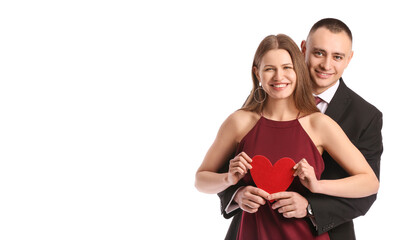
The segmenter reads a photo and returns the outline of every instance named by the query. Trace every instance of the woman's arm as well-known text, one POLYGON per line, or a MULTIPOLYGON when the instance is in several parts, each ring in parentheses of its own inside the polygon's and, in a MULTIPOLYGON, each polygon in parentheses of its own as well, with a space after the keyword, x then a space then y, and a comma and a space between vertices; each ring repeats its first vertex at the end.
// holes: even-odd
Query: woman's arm
POLYGON ((241 153, 231 160, 229 166, 229 171, 226 173, 217 173, 228 157, 235 151, 236 147, 242 136, 244 127, 248 122, 248 118, 242 118, 247 114, 242 111, 237 111, 227 118, 220 128, 215 140, 208 151, 203 161, 196 174, 195 185, 199 191, 207 193, 218 193, 235 184, 244 176, 251 167, 251 158, 245 153, 241 153))
POLYGON ((318 135, 320 144, 350 176, 345 178, 333 180, 317 180, 315 176, 314 169, 304 160, 300 161, 294 168, 296 169, 295 176, 299 176, 300 180, 311 192, 347 198, 356 198, 365 197, 377 193, 379 186, 379 182, 376 176, 364 157, 361 153, 351 142, 337 123, 327 116, 318 113, 318 117, 314 121, 315 130, 318 135))

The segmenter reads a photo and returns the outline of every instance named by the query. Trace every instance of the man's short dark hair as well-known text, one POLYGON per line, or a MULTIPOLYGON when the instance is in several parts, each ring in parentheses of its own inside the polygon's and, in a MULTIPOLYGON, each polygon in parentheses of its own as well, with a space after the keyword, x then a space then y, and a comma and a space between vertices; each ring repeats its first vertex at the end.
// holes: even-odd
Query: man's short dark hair
POLYGON ((310 30, 309 35, 309 36, 313 33, 318 29, 322 27, 324 27, 331 31, 333 33, 339 33, 343 31, 348 35, 351 41, 353 40, 351 31, 347 25, 341 21, 337 19, 333 18, 324 18, 315 23, 310 30))

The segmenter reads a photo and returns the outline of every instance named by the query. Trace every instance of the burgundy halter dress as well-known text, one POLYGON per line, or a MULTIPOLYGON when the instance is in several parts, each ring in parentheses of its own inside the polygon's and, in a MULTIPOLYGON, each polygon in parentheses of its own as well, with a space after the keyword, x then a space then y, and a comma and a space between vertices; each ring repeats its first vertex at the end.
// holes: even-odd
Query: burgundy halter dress
MULTIPOLYGON (((313 165, 317 178, 319 179, 324 168, 324 162, 318 150, 297 119, 289 121, 273 121, 262 116, 253 128, 247 134, 238 145, 237 154, 243 151, 248 154, 251 158, 257 155, 262 155, 268 158, 272 164, 284 157, 292 158, 296 163, 305 158, 312 167, 313 165)), ((272 203, 268 201, 265 205, 261 206, 256 213, 251 213, 243 212, 237 239, 242 240, 306 240, 311 239, 326 240, 330 238, 327 233, 317 236, 310 221, 307 217, 301 219, 295 218, 285 218, 278 211, 271 208, 272 203)), ((309 190, 302 185, 297 177, 296 177, 290 186, 287 191, 293 191, 305 195, 309 190)), ((250 172, 242 179, 249 185, 255 185, 251 177, 250 172)))

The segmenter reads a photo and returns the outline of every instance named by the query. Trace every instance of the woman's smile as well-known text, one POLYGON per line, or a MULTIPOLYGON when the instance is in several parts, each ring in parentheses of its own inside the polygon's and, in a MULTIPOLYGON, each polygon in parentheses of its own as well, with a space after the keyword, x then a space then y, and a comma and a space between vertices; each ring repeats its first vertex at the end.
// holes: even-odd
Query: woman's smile
POLYGON ((273 89, 277 90, 280 91, 278 90, 283 90, 290 84, 288 83, 273 83, 275 84, 270 84, 271 87, 273 87, 273 89))

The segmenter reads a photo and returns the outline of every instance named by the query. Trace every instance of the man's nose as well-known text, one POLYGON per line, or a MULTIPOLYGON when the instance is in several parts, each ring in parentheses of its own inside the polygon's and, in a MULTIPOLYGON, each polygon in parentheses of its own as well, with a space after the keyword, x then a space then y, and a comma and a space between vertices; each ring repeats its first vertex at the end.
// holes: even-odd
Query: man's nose
POLYGON ((323 70, 330 70, 331 68, 332 60, 328 57, 326 57, 321 63, 320 65, 323 70))

